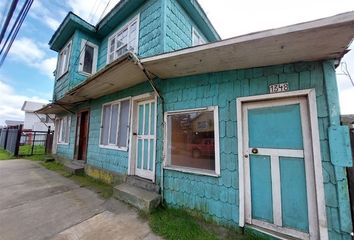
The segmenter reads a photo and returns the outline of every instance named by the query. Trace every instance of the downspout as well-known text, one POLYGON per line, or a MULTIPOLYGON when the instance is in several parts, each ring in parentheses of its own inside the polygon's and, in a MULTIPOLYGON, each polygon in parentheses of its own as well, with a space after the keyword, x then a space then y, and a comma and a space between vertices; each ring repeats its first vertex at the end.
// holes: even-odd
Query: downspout
MULTIPOLYGON (((148 71, 141 62, 137 55, 130 51, 129 56, 130 60, 134 62, 142 71, 147 78, 149 83, 160 100, 161 101, 162 115, 162 122, 163 132, 165 132, 164 113, 165 112, 164 107, 164 100, 159 91, 152 80, 157 76, 153 74, 148 71)), ((164 194, 164 190, 163 192, 164 186, 164 177, 163 160, 160 165, 161 165, 160 174, 161 172, 160 181, 161 195, 162 203, 163 205, 164 194)), ((162 155, 164 160, 164 153, 165 149, 163 148, 162 155)))

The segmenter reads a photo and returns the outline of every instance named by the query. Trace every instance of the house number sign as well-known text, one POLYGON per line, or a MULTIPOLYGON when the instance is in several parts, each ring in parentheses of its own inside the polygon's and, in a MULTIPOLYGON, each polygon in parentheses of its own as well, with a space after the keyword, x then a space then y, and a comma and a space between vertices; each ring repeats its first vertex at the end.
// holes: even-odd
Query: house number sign
POLYGON ((278 83, 280 84, 275 84, 269 85, 269 92, 272 93, 276 93, 289 91, 289 84, 287 83, 278 83))

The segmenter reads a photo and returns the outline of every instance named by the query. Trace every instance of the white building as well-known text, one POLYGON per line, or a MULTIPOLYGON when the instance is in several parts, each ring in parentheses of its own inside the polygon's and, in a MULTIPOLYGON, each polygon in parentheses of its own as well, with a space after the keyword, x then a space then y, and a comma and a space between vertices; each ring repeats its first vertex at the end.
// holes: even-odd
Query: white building
POLYGON ((25 112, 24 124, 23 129, 27 130, 40 131, 44 131, 48 130, 49 125, 53 131, 54 129, 54 124, 52 120, 55 116, 54 115, 50 115, 48 116, 44 114, 36 114, 35 111, 41 108, 47 104, 37 102, 25 101, 21 109, 21 110, 25 112))

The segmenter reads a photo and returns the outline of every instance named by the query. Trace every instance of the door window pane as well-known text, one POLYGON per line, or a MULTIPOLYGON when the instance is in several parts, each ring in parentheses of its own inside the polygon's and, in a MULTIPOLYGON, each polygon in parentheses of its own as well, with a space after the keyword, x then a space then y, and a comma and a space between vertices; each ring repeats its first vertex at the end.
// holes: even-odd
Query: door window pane
POLYGON ((201 169, 210 170, 215 170, 215 155, 214 122, 214 111, 194 111, 196 112, 174 114, 168 116, 167 122, 168 134, 167 138, 168 140, 169 162, 171 165, 201 169))

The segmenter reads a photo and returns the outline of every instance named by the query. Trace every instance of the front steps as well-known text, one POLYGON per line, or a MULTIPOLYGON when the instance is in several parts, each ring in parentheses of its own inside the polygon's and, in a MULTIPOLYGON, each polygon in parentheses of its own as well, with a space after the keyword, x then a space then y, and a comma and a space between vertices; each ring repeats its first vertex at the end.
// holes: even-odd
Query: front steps
POLYGON ((132 176, 128 176, 127 181, 125 183, 118 185, 113 188, 113 196, 118 199, 131 205, 147 213, 151 211, 159 206, 161 202, 161 197, 158 193, 159 191, 159 187, 151 182, 147 180, 132 176))
POLYGON ((64 167, 65 171, 66 171, 72 174, 77 175, 83 175, 85 171, 84 170, 85 162, 80 160, 73 160, 73 161, 65 163, 64 162, 64 167))

